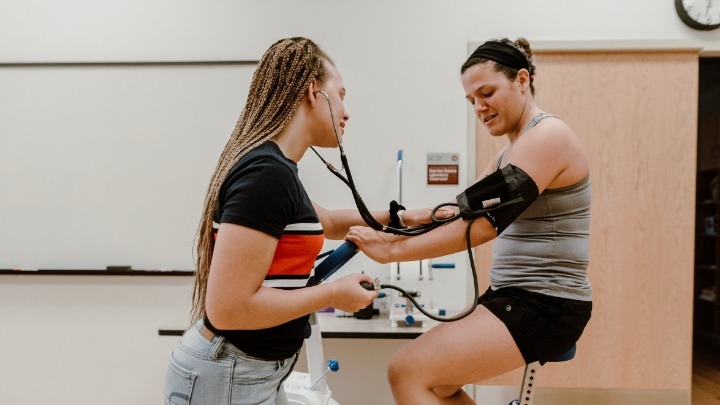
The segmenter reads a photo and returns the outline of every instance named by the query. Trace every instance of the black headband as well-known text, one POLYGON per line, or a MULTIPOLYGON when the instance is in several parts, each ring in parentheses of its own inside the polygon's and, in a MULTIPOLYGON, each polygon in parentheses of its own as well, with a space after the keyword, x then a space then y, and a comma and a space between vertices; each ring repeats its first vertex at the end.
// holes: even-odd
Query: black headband
POLYGON ((530 66, 528 61, 524 54, 514 46, 498 41, 487 41, 476 49, 467 60, 478 58, 488 59, 507 67, 519 70, 524 68, 530 71, 530 66))

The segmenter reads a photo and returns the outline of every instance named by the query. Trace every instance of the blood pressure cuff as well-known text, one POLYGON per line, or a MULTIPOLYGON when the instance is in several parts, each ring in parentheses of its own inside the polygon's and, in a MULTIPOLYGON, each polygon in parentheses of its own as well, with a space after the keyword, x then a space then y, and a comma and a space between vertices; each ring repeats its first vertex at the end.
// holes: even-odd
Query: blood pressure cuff
POLYGON ((498 234, 505 230, 540 194, 537 186, 530 176, 521 169, 513 165, 508 165, 487 176, 458 195, 456 199, 460 212, 461 217, 466 220, 481 216, 485 216, 496 229, 498 234))

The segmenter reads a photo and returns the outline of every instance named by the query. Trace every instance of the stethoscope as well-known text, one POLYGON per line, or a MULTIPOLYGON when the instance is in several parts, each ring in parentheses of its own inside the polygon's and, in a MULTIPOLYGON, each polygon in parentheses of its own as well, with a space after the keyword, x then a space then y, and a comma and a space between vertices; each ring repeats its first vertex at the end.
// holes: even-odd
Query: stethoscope
MULTIPOLYGON (((350 189, 359 212, 365 223, 374 230, 404 236, 415 236, 423 234, 445 224, 456 220, 461 217, 459 213, 444 219, 439 219, 434 216, 439 208, 458 205, 454 203, 443 203, 434 207, 431 213, 431 222, 429 223, 401 229, 379 223, 370 213, 355 186, 346 156, 336 127, 334 111, 329 97, 323 90, 316 90, 314 94, 321 93, 327 101, 335 134, 338 144, 342 168, 338 169, 328 162, 311 146, 313 151, 333 174, 345 183, 350 189), (340 172, 345 170, 347 177, 343 176, 340 172)), ((471 307, 464 312, 451 317, 440 317, 428 312, 405 290, 400 287, 389 284, 381 284, 377 278, 374 284, 363 283, 364 288, 373 290, 390 289, 396 290, 411 301, 420 312, 431 319, 442 322, 451 322, 465 318, 473 312, 478 305, 479 291, 477 273, 473 256, 470 235, 471 227, 475 218, 470 219, 466 228, 466 244, 472 272, 475 297, 471 307)), ((356 250, 358 248, 349 241, 345 244, 352 244, 356 250)))
POLYGON ((437 206, 431 211, 431 223, 405 228, 396 228, 379 223, 371 214, 358 192, 355 186, 344 149, 340 140, 334 118, 334 111, 328 95, 323 90, 316 90, 315 94, 320 93, 326 98, 330 111, 334 131, 338 144, 342 168, 338 169, 328 162, 311 145, 311 148, 333 174, 345 183, 350 189, 357 207, 364 222, 370 227, 375 230, 404 236, 416 236, 430 231, 440 226, 453 221, 459 218, 461 214, 456 214, 448 218, 443 219, 439 219, 435 217, 437 210, 446 206, 458 206, 454 203, 444 203, 437 206), (347 178, 341 174, 343 170, 347 173, 347 178))

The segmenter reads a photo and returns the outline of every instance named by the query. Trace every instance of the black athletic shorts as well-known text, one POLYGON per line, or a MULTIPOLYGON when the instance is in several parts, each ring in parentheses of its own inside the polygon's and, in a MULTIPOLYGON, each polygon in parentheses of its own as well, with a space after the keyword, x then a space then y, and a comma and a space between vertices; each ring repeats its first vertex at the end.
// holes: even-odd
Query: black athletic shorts
POLYGON ((592 302, 560 298, 532 292, 517 287, 506 287, 494 291, 490 288, 478 299, 478 303, 486 307, 507 326, 524 359, 527 364, 537 361, 544 363, 567 352, 577 341, 580 337, 591 316, 592 302))

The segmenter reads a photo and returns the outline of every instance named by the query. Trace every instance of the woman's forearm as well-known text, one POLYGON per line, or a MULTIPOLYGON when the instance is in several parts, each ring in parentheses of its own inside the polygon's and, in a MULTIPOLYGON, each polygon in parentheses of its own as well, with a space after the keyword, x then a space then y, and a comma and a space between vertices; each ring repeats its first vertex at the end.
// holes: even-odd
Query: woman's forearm
MULTIPOLYGON (((313 202, 313 204, 322 224, 326 239, 337 240, 343 239, 351 226, 368 226, 365 222, 357 209, 329 210, 313 202)), ((382 224, 388 224, 390 220, 389 211, 371 211, 370 214, 374 217, 376 221, 382 224)))
MULTIPOLYGON (((381 263, 414 261, 432 257, 439 257, 463 251, 467 248, 466 233, 468 221, 456 220, 424 234, 410 237, 405 236, 401 237, 381 233, 366 227, 353 227, 347 235, 346 239, 358 245, 360 249, 370 258, 381 263)), ((473 222, 471 230, 471 243, 473 247, 496 238, 496 231, 486 218, 479 218, 473 222)))
POLYGON ((262 287, 244 300, 208 301, 207 309, 208 315, 213 325, 220 329, 229 329, 256 330, 276 326, 331 305, 330 285, 322 285, 313 287, 294 290, 284 290, 266 287, 262 287), (222 302, 228 302, 234 305, 225 307, 216 306, 222 302), (283 302, 281 311, 278 307, 278 302, 283 302))

